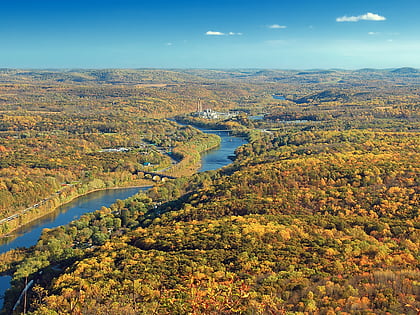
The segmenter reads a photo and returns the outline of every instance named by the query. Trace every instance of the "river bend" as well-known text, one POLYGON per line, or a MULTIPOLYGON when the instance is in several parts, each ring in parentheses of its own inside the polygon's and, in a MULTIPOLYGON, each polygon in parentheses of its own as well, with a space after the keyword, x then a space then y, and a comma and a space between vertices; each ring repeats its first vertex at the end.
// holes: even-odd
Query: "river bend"
MULTIPOLYGON (((44 228, 52 228, 67 224, 74 220, 77 220, 82 215, 99 209, 103 206, 108 207, 118 199, 123 200, 132 196, 141 190, 145 190, 150 187, 142 188, 128 188, 112 189, 94 192, 80 197, 69 203, 57 208, 57 210, 14 231, 12 236, 0 239, 0 254, 15 248, 22 247, 29 247, 35 245, 39 238, 44 228)), ((201 155, 201 165, 200 172, 218 169, 231 163, 230 157, 234 155, 236 148, 246 143, 246 139, 239 137, 231 136, 230 131, 224 130, 207 130, 201 129, 203 132, 216 134, 221 137, 221 143, 219 147, 206 152, 201 155)), ((0 276, 0 297, 1 297, 10 285, 11 276, 0 276)), ((0 298, 0 310, 4 301, 0 298)))

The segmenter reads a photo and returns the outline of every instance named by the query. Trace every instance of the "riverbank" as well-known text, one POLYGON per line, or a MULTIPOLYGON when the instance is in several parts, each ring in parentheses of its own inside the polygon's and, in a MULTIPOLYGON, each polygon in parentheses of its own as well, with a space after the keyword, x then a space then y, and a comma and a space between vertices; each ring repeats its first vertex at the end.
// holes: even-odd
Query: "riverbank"
MULTIPOLYGON (((20 213, 13 215, 13 219, 4 222, 0 224, 0 240, 6 238, 12 237, 15 231, 43 217, 47 216, 55 211, 60 207, 65 205, 79 198, 94 192, 103 190, 127 188, 137 188, 153 186, 153 181, 141 179, 143 180, 135 180, 136 184, 132 182, 116 186, 104 187, 96 187, 92 189, 85 190, 86 186, 76 187, 78 186, 68 186, 66 190, 61 190, 60 193, 57 192, 45 199, 41 202, 29 208, 25 209, 20 213)), ((90 186, 88 182, 87 186, 90 186)))
MULTIPOLYGON (((130 187, 140 187, 149 186, 153 181, 152 179, 148 180, 139 178, 135 181, 140 184, 133 185, 131 180, 128 185, 109 186, 109 182, 105 182, 99 179, 95 179, 89 182, 85 183, 80 188, 77 184, 68 186, 37 204, 20 212, 22 213, 15 214, 13 220, 7 221, 0 225, 0 241, 5 238, 12 237, 14 232, 27 225, 43 217, 45 217, 56 211, 56 209, 78 198, 99 190, 116 189, 130 187)), ((216 169, 224 165, 217 164, 209 168, 203 168, 202 161, 202 157, 206 152, 210 152, 220 147, 221 139, 218 135, 214 134, 212 129, 212 132, 208 131, 194 137, 188 142, 174 148, 171 155, 175 157, 178 163, 174 164, 168 169, 161 171, 163 175, 167 175, 175 177, 190 176, 198 172, 207 170, 216 169)), ((229 164, 230 160, 226 160, 223 164, 229 164)), ((231 156, 234 150, 226 155, 231 156)), ((219 131, 213 130, 217 133, 219 131)))
POLYGON ((66 225, 73 221, 78 220, 87 213, 90 213, 96 210, 101 210, 101 207, 109 208, 118 200, 125 200, 135 195, 140 191, 144 191, 151 186, 142 187, 136 186, 132 188, 116 188, 99 190, 80 197, 65 205, 59 207, 53 214, 34 221, 30 224, 17 231, 12 239, 7 240, 7 243, 0 244, 0 260, 2 263, 0 266, 0 297, 10 286, 10 282, 5 280, 10 276, 16 272, 16 268, 26 256, 30 250, 29 248, 37 244, 43 233, 48 233, 60 226, 66 225))
POLYGON ((174 156, 178 158, 181 161, 175 165, 166 172, 164 173, 172 176, 177 177, 186 176, 190 176, 196 173, 200 169, 201 165, 201 155, 205 152, 216 148, 220 146, 221 140, 219 136, 212 134, 204 133, 201 136, 193 139, 188 143, 175 148, 173 151, 174 156))
MULTIPOLYGON (((232 137, 225 131, 219 135, 210 134, 208 130, 206 134, 201 134, 195 138, 195 142, 189 144, 178 148, 185 149, 184 154, 183 164, 174 166, 184 170, 188 165, 194 168, 194 173, 201 171, 203 167, 209 167, 206 156, 211 155, 216 155, 216 163, 225 163, 222 165, 218 164, 211 166, 211 169, 222 167, 232 162, 228 157, 232 155, 235 150, 241 143, 236 142, 237 137, 232 137)), ((60 210, 60 216, 64 213, 69 214, 72 219, 67 222, 74 221, 74 216, 78 213, 78 209, 83 209, 84 213, 90 212, 95 210, 99 210, 101 206, 109 207, 105 202, 102 196, 96 201, 96 206, 86 205, 91 201, 83 197, 78 197, 82 200, 72 199, 77 202, 69 208, 60 210)), ((27 237, 32 231, 25 232, 25 235, 14 240, 14 244, 11 244, 10 249, 22 246, 28 247, 34 244, 38 241, 44 227, 34 227, 32 229, 37 230, 38 236, 34 235, 27 237), (26 240, 30 238, 29 242, 26 240)), ((21 251, 18 249, 7 253, 15 256, 9 258, 10 262, 20 264, 19 260, 24 258, 20 257, 21 251)), ((96 192, 107 190, 116 191, 118 187, 110 187, 101 189, 95 189, 96 192)), ((9 286, 6 280, 3 288, 0 287, 4 292, 9 286)), ((94 190, 85 193, 86 197, 94 190)), ((63 222, 55 226, 68 224, 63 222)), ((57 218, 52 218, 55 224, 57 218)), ((52 224, 46 228, 51 229, 52 224)), ((166 170, 163 174, 169 174, 166 170)), ((133 187, 144 187, 142 185, 133 187)), ((123 200, 127 198, 120 198, 117 198, 123 200)), ((241 142, 245 141, 242 137, 241 142)), ((71 201, 69 199, 67 203, 71 201)))
MULTIPOLYGON (((0 239, 7 237, 13 232, 25 225, 29 224, 34 221, 53 212, 59 207, 89 193, 102 189, 123 188, 133 186, 133 180, 126 182, 127 186, 123 183, 115 186, 109 186, 109 182, 106 182, 100 179, 94 179, 88 182, 72 185, 68 185, 63 189, 44 199, 37 204, 9 217, 2 223, 0 223, 0 239)), ((183 144, 174 148, 172 154, 180 161, 161 174, 163 174, 175 177, 189 176, 197 172, 200 168, 201 154, 207 151, 218 147, 221 141, 218 135, 204 133, 199 136, 194 137, 188 144, 183 144)), ((136 178, 134 181, 141 184, 134 186, 148 186, 154 181, 150 180, 136 178)))

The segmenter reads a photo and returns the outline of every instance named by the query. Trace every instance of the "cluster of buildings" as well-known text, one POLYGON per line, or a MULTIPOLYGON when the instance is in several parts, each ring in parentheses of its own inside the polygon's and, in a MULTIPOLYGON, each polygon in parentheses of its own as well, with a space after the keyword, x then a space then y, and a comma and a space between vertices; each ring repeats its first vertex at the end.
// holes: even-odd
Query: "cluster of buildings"
POLYGON ((200 100, 199 100, 197 104, 197 110, 193 115, 193 116, 206 119, 226 119, 230 118, 235 117, 239 114, 235 112, 231 112, 227 113, 214 111, 211 109, 207 109, 203 110, 202 104, 200 100))

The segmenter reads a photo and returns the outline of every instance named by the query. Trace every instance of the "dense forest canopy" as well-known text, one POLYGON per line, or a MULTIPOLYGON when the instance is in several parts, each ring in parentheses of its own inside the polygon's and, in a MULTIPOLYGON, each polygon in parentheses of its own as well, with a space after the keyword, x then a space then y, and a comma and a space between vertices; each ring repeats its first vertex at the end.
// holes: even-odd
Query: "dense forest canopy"
MULTIPOLYGON (((164 182, 155 181, 152 189, 89 214, 65 226, 45 231, 36 245, 28 249, 19 249, 3 254, 0 272, 13 275, 12 288, 6 294, 4 314, 9 314, 27 280, 33 279, 35 284, 28 293, 26 311, 32 314, 416 314, 420 308, 420 73, 403 68, 387 70, 362 69, 358 71, 202 70, 22 70, 0 69, 0 219, 19 212, 58 190, 64 195, 74 196, 94 189, 146 183, 145 171, 162 169, 178 178, 164 182), (218 144, 218 138, 202 134, 199 130, 164 119, 175 117, 184 123, 234 131, 248 139, 249 143, 237 149, 234 163, 219 170, 195 174, 201 152, 218 144), (199 100, 207 110, 236 113, 227 119, 206 120, 195 112, 199 100)), ((14 226, 3 226, 3 234, 14 226)), ((14 313, 24 312, 21 304, 14 313)), ((66 201, 63 195, 55 204, 66 201)))

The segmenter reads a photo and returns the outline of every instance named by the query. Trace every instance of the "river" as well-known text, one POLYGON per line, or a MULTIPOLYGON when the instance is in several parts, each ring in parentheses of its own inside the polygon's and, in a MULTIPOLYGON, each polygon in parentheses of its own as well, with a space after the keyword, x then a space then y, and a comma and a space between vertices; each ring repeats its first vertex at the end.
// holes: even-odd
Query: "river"
MULTIPOLYGON (((143 188, 130 188, 112 189, 93 192, 87 195, 82 196, 67 204, 60 206, 55 211, 27 224, 13 232, 12 236, 0 239, 0 254, 15 248, 22 247, 29 247, 36 244, 44 228, 52 228, 67 224, 72 221, 77 219, 85 213, 92 212, 99 209, 103 206, 108 207, 118 199, 124 200, 135 194, 141 190, 145 190, 150 187, 143 188)), ((10 286, 11 276, 0 276, 0 310, 3 305, 3 294, 10 286)))
POLYGON ((282 100, 286 100, 286 99, 283 95, 279 94, 273 94, 272 97, 273 99, 282 100))
MULTIPOLYGON (((79 218, 85 213, 92 212, 99 209, 103 206, 108 207, 118 199, 123 200, 128 198, 135 194, 140 190, 146 190, 146 188, 126 188, 97 191, 78 198, 68 204, 61 206, 55 211, 43 217, 24 226, 18 230, 14 231, 11 237, 0 239, 0 254, 12 249, 20 247, 29 247, 35 245, 39 238, 44 228, 52 228, 70 223, 70 222, 79 218)), ((231 136, 229 131, 222 130, 220 131, 200 129, 204 132, 218 134, 221 138, 221 143, 219 147, 208 151, 202 154, 202 165, 199 171, 201 172, 218 169, 231 163, 230 156, 233 156, 236 148, 246 143, 244 138, 231 136)), ((4 293, 10 286, 10 276, 0 276, 0 298, 4 293)), ((3 300, 0 299, 0 310, 3 305, 3 300)))
POLYGON ((234 151, 240 146, 248 142, 242 137, 237 137, 231 136, 231 131, 225 130, 208 130, 197 128, 204 132, 216 134, 221 137, 221 141, 220 146, 214 149, 204 152, 201 156, 201 167, 198 172, 201 172, 218 169, 233 162, 229 157, 234 156, 234 151))

